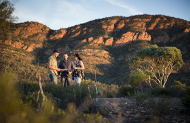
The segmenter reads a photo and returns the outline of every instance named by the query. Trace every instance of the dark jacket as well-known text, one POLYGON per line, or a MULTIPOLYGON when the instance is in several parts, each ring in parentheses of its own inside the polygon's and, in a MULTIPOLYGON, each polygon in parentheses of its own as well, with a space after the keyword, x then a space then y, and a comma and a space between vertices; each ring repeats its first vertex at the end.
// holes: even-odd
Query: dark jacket
MULTIPOLYGON (((73 61, 69 60, 65 61, 66 60, 61 60, 63 61, 60 61, 58 68, 63 69, 73 69, 74 66, 73 61)), ((61 77, 67 77, 68 75, 68 71, 62 71, 61 73, 61 77)), ((57 73, 60 75, 60 72, 57 73)))

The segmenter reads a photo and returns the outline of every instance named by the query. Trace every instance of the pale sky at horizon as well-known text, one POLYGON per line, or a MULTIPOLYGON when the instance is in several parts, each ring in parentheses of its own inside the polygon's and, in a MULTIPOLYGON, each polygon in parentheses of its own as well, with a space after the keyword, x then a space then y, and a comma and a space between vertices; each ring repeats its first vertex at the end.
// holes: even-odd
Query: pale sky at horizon
POLYGON ((15 8, 13 15, 19 18, 16 23, 20 23, 28 21, 32 21, 41 23, 47 26, 52 29, 57 30, 61 28, 66 28, 98 19, 115 16, 122 16, 126 17, 143 14, 157 15, 159 14, 169 16, 186 20, 190 22, 190 0, 8 0, 13 4, 15 8))

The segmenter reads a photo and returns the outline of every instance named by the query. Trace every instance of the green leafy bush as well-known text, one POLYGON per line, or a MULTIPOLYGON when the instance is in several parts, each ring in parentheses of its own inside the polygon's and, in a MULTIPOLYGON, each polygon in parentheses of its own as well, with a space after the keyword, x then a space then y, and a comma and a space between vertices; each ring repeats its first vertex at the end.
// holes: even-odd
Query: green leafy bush
POLYGON ((117 93, 113 92, 108 92, 106 93, 104 98, 115 98, 117 95, 117 93))
POLYGON ((171 86, 171 92, 170 92, 172 96, 182 97, 184 94, 185 88, 186 90, 186 85, 181 83, 180 81, 174 81, 174 84, 176 85, 171 86))
POLYGON ((135 87, 140 86, 142 82, 148 78, 148 77, 144 72, 139 69, 138 69, 134 72, 136 73, 131 74, 129 79, 129 83, 135 87))
POLYGON ((184 91, 186 87, 186 85, 181 83, 180 81, 174 81, 175 86, 172 86, 175 90, 184 91))
POLYGON ((123 86, 119 87, 118 91, 121 96, 128 96, 129 93, 132 94, 134 93, 134 88, 129 85, 125 85, 127 86, 123 86))
POLYGON ((144 102, 144 101, 152 96, 151 93, 152 92, 146 91, 148 92, 138 91, 134 91, 134 94, 132 94, 128 93, 129 97, 134 98, 136 100, 136 104, 137 106, 141 106, 144 102))

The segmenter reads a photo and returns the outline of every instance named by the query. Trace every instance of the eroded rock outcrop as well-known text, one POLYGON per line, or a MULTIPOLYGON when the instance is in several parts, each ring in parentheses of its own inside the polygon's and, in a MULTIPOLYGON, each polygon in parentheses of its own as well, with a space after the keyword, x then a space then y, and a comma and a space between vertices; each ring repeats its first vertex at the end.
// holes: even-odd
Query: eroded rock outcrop
POLYGON ((92 42, 98 44, 102 44, 103 42, 103 37, 100 37, 96 39, 92 42))
POLYGON ((115 47, 122 46, 131 41, 143 40, 147 40, 150 41, 151 39, 151 35, 150 35, 146 32, 137 32, 139 33, 131 32, 126 32, 128 33, 124 33, 120 39, 116 40, 114 44, 113 43, 113 47, 115 47))
POLYGON ((4 43, 12 46, 16 48, 21 48, 25 45, 20 42, 13 42, 10 40, 5 40, 4 43))
POLYGON ((108 46, 112 46, 114 39, 113 41, 113 37, 110 38, 105 41, 105 45, 108 46))
POLYGON ((48 33, 50 29, 50 28, 40 23, 34 22, 25 22, 27 23, 23 23, 19 24, 19 27, 15 28, 15 31, 13 31, 12 35, 17 36, 21 36, 23 38, 29 38, 31 36, 38 34, 43 34, 41 35, 46 34, 44 35, 48 34, 48 33))
POLYGON ((115 26, 115 23, 120 19, 114 19, 109 21, 110 24, 104 24, 102 25, 102 29, 106 30, 108 32, 113 31, 113 30, 115 26))
POLYGON ((122 20, 119 24, 118 22, 116 29, 122 29, 125 25, 124 19, 123 22, 122 20))
POLYGON ((54 40, 59 39, 64 37, 64 36, 67 32, 67 30, 65 29, 59 29, 61 30, 56 30, 53 34, 48 37, 52 40, 54 40))
POLYGON ((159 36, 153 39, 153 41, 154 43, 158 43, 163 42, 163 43, 172 42, 187 35, 190 31, 190 28, 186 28, 183 32, 173 36, 173 37, 170 38, 169 35, 159 36))
POLYGON ((28 46, 23 44, 24 43, 19 42, 15 41, 17 42, 13 42, 12 40, 6 40, 2 43, 10 45, 13 47, 17 48, 21 48, 29 52, 31 52, 35 49, 38 48, 42 48, 43 46, 43 44, 42 43, 38 44, 32 43, 28 46))
POLYGON ((157 18, 154 23, 153 23, 146 29, 149 30, 153 30, 156 25, 157 25, 160 20, 160 18, 157 18))

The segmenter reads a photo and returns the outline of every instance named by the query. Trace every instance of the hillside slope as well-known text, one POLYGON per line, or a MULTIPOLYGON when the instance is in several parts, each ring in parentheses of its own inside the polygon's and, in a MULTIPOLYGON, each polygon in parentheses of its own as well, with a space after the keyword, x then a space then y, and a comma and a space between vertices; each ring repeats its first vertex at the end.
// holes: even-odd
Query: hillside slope
MULTIPOLYGON (((9 66, 13 63, 17 62, 21 66, 20 61, 15 59, 23 59, 28 66, 34 65, 34 67, 41 67, 41 71, 44 71, 42 75, 47 75, 47 59, 52 53, 54 49, 58 49, 62 54, 57 58, 60 62, 63 53, 68 53, 71 59, 74 60, 73 57, 74 53, 78 53, 82 56, 85 67, 85 72, 88 79, 94 80, 94 74, 97 73, 97 80, 103 83, 123 85, 128 83, 128 78, 130 71, 128 66, 128 62, 131 57, 134 56, 135 52, 148 46, 152 44, 156 44, 160 46, 174 46, 178 48, 182 51, 183 59, 187 64, 190 59, 189 55, 190 49, 190 22, 180 19, 162 15, 136 15, 138 16, 124 17, 117 16, 94 20, 92 21, 64 29, 62 28, 58 30, 52 30, 48 27, 42 24, 35 22, 28 22, 16 24, 12 27, 12 33, 9 40, 5 40, 1 41, 1 54, 3 54, 1 60, 1 67, 7 60, 6 65, 9 66), (17 57, 12 53, 17 51, 17 57)), ((37 73, 38 70, 33 70, 37 73)), ((22 68, 25 69, 26 66, 22 68)), ((48 80, 48 77, 45 78, 48 80)))

